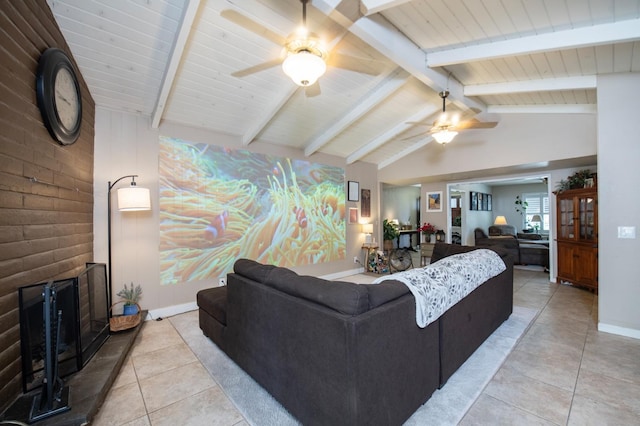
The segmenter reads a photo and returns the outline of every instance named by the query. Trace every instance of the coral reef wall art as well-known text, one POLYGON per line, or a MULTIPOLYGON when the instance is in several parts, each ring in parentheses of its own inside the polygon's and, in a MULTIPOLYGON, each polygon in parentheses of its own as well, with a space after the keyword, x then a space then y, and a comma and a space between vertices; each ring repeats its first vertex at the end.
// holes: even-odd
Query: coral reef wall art
POLYGON ((159 160, 160 262, 161 283, 166 285, 226 276, 237 259, 245 258, 286 267, 327 262, 346 259, 345 202, 345 169, 305 161, 259 154, 202 143, 197 143, 161 136, 159 160))

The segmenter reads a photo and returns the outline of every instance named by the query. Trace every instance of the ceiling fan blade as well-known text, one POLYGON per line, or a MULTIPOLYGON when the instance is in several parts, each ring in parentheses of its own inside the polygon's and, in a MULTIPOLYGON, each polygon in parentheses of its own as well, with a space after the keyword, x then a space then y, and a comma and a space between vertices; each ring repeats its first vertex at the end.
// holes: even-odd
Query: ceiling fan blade
POLYGON ((318 96, 321 94, 321 90, 319 81, 317 81, 313 84, 305 87, 305 95, 308 97, 313 97, 318 96))
POLYGON ((327 61, 327 65, 369 75, 378 75, 380 73, 366 63, 372 64, 373 60, 367 60, 335 52, 331 52, 327 61))
POLYGON ((411 122, 406 122, 406 124, 415 125, 429 126, 433 126, 433 122, 421 121, 420 122, 410 121, 411 122))
POLYGON ((457 124, 456 127, 457 130, 476 129, 484 129, 493 128, 497 126, 498 122, 482 122, 474 118, 457 124))
POLYGON ((286 38, 281 36, 273 31, 257 23, 249 18, 234 10, 230 9, 224 9, 220 14, 222 17, 262 37, 267 39, 280 46, 284 46, 286 42, 286 38))
POLYGON ((239 78, 247 76, 251 74, 266 70, 267 69, 281 65, 282 61, 280 58, 276 59, 241 70, 233 72, 231 75, 239 78))

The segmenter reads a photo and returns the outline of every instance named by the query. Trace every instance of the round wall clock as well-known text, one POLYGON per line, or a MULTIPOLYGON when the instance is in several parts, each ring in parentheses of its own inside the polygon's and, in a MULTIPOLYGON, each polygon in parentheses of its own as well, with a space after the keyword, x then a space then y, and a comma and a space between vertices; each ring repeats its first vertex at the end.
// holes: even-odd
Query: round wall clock
POLYGON ((82 105, 80 88, 75 70, 69 58, 64 51, 57 48, 49 48, 40 56, 36 77, 37 102, 45 125, 52 137, 62 145, 69 145, 74 143, 79 137, 82 119, 82 105))

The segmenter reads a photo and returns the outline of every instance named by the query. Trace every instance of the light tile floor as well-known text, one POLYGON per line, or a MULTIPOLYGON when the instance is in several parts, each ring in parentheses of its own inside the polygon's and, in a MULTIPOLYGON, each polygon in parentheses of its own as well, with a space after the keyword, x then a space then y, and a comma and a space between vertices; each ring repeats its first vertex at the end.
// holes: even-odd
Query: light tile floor
MULTIPOLYGON (((514 304, 540 310, 539 315, 463 419, 461 425, 623 425, 640 424, 640 340, 622 337, 597 331, 597 296, 585 290, 548 282, 548 274, 540 271, 516 270, 514 282, 514 304)), ((93 423, 102 425, 248 425, 242 416, 193 354, 171 323, 172 319, 146 322, 124 366, 93 423)))

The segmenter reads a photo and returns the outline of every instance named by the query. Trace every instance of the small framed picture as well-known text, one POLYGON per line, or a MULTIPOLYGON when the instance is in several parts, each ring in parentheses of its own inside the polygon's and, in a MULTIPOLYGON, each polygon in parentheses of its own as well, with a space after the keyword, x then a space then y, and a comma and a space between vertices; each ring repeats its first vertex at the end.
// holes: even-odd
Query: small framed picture
POLYGON ((349 208, 349 224, 357 224, 358 222, 358 209, 356 208, 349 208))
POLYGON ((368 189, 362 189, 361 192, 361 216, 362 218, 366 218, 370 217, 370 203, 371 199, 370 190, 368 189))
POLYGON ((348 201, 355 201, 355 202, 359 201, 359 182, 355 181, 348 181, 348 201))
POLYGON ((477 210, 477 192, 471 191, 470 194, 470 210, 477 210))
POLYGON ((427 201, 426 206, 426 212, 442 212, 442 191, 438 191, 436 192, 427 192, 426 197, 427 201))
POLYGON ((487 194, 487 209, 488 211, 492 211, 492 194, 487 194))

